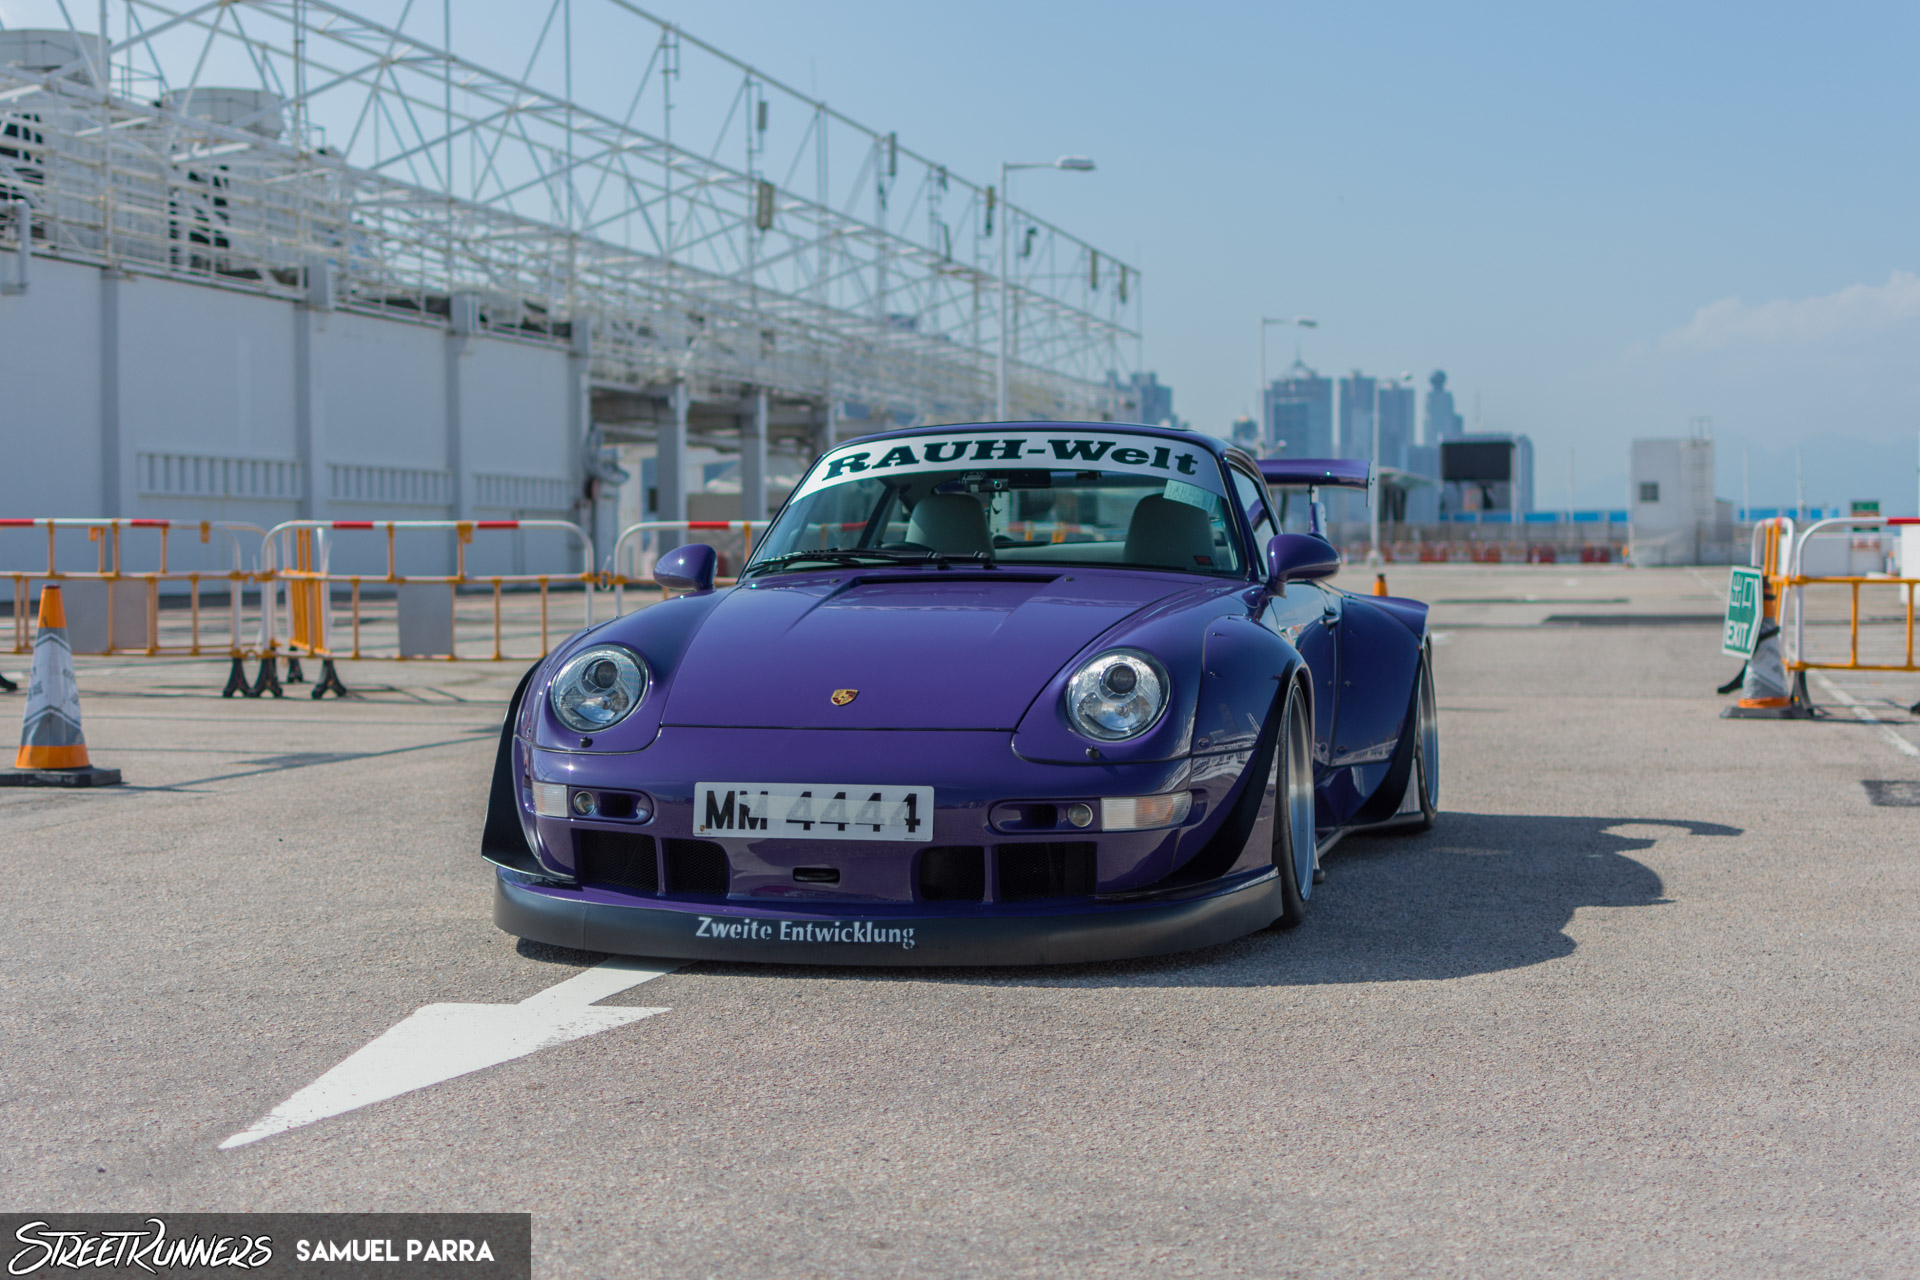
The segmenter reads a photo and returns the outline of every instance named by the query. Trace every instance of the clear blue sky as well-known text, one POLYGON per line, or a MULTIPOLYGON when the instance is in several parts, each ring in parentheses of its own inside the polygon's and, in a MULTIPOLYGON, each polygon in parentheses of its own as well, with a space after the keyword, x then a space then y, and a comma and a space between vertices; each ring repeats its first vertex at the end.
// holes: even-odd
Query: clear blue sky
MULTIPOLYGON (((650 0, 653 11, 983 183, 1002 160, 1092 154, 1097 173, 1024 175, 1019 200, 1145 272, 1146 364, 1175 388, 1177 410, 1203 430, 1221 432, 1256 400, 1258 315, 1307 313, 1322 321, 1303 352, 1324 373, 1448 370, 1470 425, 1531 433, 1537 445, 1539 502, 1564 503, 1570 447, 1577 461, 1579 505, 1624 505, 1626 442, 1638 435, 1684 434, 1691 417, 1709 415, 1720 446, 1720 494, 1739 499, 1743 450, 1751 450, 1756 503, 1792 502, 1795 446, 1803 447, 1811 501, 1881 498, 1890 512, 1914 511, 1920 407, 1920 146, 1919 5, 1863 4, 1213 3, 1178 7, 1131 0, 902 4, 897 0, 650 0)), ((453 0, 460 47, 514 70, 547 6, 534 0, 453 0)), ((0 0, 8 24, 60 20, 53 0, 0 0)), ((576 0, 576 39, 593 43, 596 0, 576 0)), ((1273 368, 1291 359, 1292 335, 1274 332, 1273 368)), ((371 10, 398 10, 400 0, 357 0, 371 10)), ((600 65, 622 52, 602 42, 600 65)))

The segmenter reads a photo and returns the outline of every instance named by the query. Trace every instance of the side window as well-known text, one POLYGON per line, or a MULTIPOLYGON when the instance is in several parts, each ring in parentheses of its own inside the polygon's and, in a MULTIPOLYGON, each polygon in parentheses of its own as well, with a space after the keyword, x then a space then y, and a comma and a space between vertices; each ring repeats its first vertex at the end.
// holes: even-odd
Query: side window
POLYGON ((1257 481, 1238 469, 1229 469, 1236 492, 1253 528, 1257 541, 1261 544, 1279 532, 1270 513, 1268 490, 1263 482, 1257 481))

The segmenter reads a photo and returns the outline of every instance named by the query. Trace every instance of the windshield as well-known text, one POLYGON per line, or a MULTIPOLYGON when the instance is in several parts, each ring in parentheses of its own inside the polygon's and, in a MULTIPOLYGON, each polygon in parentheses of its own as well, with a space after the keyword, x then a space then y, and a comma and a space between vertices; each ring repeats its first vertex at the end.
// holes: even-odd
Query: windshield
POLYGON ((1223 493, 1219 464, 1209 453, 1148 438, 1078 432, 1058 438, 1032 433, 1037 449, 970 435, 844 446, 823 458, 758 545, 750 572, 818 567, 821 562, 858 563, 977 561, 1005 565, 1099 565, 1239 577, 1243 558, 1223 493), (1062 457, 1114 465, 1089 466, 1023 465, 1062 457), (995 446, 998 456, 974 463, 983 446, 995 446), (889 456, 897 460, 883 473, 878 463, 889 456))

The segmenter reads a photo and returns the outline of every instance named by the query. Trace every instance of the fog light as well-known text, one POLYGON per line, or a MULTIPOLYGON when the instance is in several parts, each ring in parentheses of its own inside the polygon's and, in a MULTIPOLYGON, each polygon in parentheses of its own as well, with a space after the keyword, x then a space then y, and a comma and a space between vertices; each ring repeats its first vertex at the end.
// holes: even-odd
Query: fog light
POLYGON ((1073 827, 1080 828, 1086 828, 1092 823, 1094 814, 1091 806, 1083 803, 1077 803, 1070 806, 1067 813, 1068 820, 1073 827))
POLYGON ((586 791, 578 791, 573 794, 572 801, 572 808, 575 813, 581 816, 590 816, 595 812, 596 800, 593 793, 586 791))
POLYGON ((531 784, 535 813, 543 817, 566 817, 568 813, 568 787, 563 783, 545 783, 536 781, 531 784))
POLYGON ((1146 829, 1174 825, 1184 820, 1192 808, 1191 792, 1182 791, 1168 794, 1140 797, 1102 798, 1102 828, 1109 831, 1146 829))

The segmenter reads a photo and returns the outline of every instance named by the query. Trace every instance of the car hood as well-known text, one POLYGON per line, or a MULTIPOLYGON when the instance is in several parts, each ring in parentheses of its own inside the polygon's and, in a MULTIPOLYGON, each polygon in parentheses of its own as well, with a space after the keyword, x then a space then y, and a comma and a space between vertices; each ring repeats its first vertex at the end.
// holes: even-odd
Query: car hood
POLYGON ((1192 584, 1148 575, 1054 574, 995 570, 776 577, 733 589, 709 611, 672 676, 662 723, 701 726, 878 729, 1013 729, 1047 680, 1095 637, 1131 614, 1192 584), (853 698, 836 706, 834 694, 853 689, 853 698))

